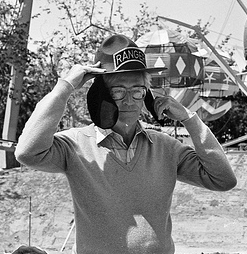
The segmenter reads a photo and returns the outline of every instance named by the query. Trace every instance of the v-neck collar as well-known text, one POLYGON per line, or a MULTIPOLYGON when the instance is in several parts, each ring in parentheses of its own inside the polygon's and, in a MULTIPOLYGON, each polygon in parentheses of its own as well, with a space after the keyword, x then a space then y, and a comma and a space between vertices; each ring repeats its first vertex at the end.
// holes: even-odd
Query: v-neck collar
POLYGON ((140 138, 139 136, 139 138, 136 150, 134 155, 130 162, 126 163, 119 159, 114 153, 115 152, 110 151, 109 155, 118 163, 121 167, 130 172, 133 171, 134 168, 139 159, 143 144, 143 138, 140 138))
POLYGON ((143 128, 144 132, 142 132, 142 135, 140 134, 139 140, 135 153, 131 161, 126 164, 126 163, 117 158, 117 156, 108 148, 103 146, 99 146, 101 145, 97 143, 97 131, 98 127, 93 124, 90 125, 88 129, 87 127, 86 130, 84 133, 85 135, 94 137, 95 139, 95 141, 98 146, 99 147, 107 152, 110 157, 116 162, 124 169, 129 172, 133 171, 134 168, 139 159, 145 139, 149 139, 147 141, 153 144, 152 138, 151 137, 149 133, 144 130, 144 127, 143 127, 140 122, 141 128, 143 128))

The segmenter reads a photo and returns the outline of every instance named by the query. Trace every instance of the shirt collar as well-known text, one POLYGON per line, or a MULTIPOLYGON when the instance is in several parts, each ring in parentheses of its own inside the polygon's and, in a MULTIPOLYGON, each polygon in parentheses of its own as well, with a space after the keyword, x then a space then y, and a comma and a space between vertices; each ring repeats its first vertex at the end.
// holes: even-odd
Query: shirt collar
POLYGON ((94 124, 94 128, 96 133, 96 143, 98 144, 103 141, 106 137, 112 133, 113 133, 113 130, 109 129, 103 129, 95 125, 94 124))
MULTIPOLYGON (((103 129, 95 125, 94 124, 94 128, 96 133, 96 143, 99 144, 101 142, 111 134, 115 132, 111 129, 103 129)), ((153 142, 149 134, 141 124, 139 121, 137 121, 136 134, 137 135, 141 133, 143 133, 148 140, 152 143, 154 143, 153 142)))

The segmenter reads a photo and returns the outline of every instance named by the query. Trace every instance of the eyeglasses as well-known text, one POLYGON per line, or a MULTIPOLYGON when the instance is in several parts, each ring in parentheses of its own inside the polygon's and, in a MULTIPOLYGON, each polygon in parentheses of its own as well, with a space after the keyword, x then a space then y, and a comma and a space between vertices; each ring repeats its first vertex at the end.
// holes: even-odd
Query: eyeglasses
POLYGON ((138 100, 139 100, 143 99, 146 95, 147 88, 144 86, 139 86, 128 88, 127 88, 120 86, 115 86, 110 88, 110 93, 113 99, 116 100, 122 100, 126 95, 128 90, 131 94, 133 99, 138 100))

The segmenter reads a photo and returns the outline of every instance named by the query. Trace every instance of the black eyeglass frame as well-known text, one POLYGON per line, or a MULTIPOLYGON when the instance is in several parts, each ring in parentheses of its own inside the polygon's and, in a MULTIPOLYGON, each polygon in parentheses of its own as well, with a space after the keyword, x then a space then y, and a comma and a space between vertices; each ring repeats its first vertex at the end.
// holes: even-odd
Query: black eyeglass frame
POLYGON ((130 88, 127 88, 123 86, 114 86, 109 89, 109 90, 112 97, 115 101, 121 100, 124 99, 127 93, 127 91, 130 91, 133 99, 136 100, 140 100, 144 99, 147 93, 147 87, 145 86, 134 86, 130 88), (123 96, 119 98, 114 98, 112 91, 113 90, 115 89, 124 89, 122 90, 123 92, 123 96), (139 98, 135 97, 132 90, 137 89, 138 89, 141 88, 142 90, 143 91, 139 90, 138 92, 142 93, 142 97, 139 98))

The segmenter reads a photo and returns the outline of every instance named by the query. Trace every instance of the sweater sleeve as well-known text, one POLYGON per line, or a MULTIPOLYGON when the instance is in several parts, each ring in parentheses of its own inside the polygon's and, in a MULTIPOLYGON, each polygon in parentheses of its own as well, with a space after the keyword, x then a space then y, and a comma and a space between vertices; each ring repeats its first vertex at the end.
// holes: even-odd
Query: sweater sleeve
POLYGON ((61 154, 63 150, 63 143, 54 136, 63 113, 68 99, 73 89, 63 80, 59 80, 53 90, 48 94, 37 104, 35 109, 31 116, 27 122, 19 139, 15 152, 16 159, 22 164, 35 169, 53 172, 60 172, 62 167, 62 161, 63 156, 61 154), (56 161, 60 161, 60 165, 56 164, 56 161))
POLYGON ((203 123, 199 117, 195 114, 193 117, 183 123, 190 135, 192 139, 194 145, 194 149, 183 146, 180 146, 178 172, 178 180, 197 186, 204 187, 211 190, 226 191, 232 189, 237 183, 237 181, 230 164, 221 146, 215 137, 207 126, 203 123))

